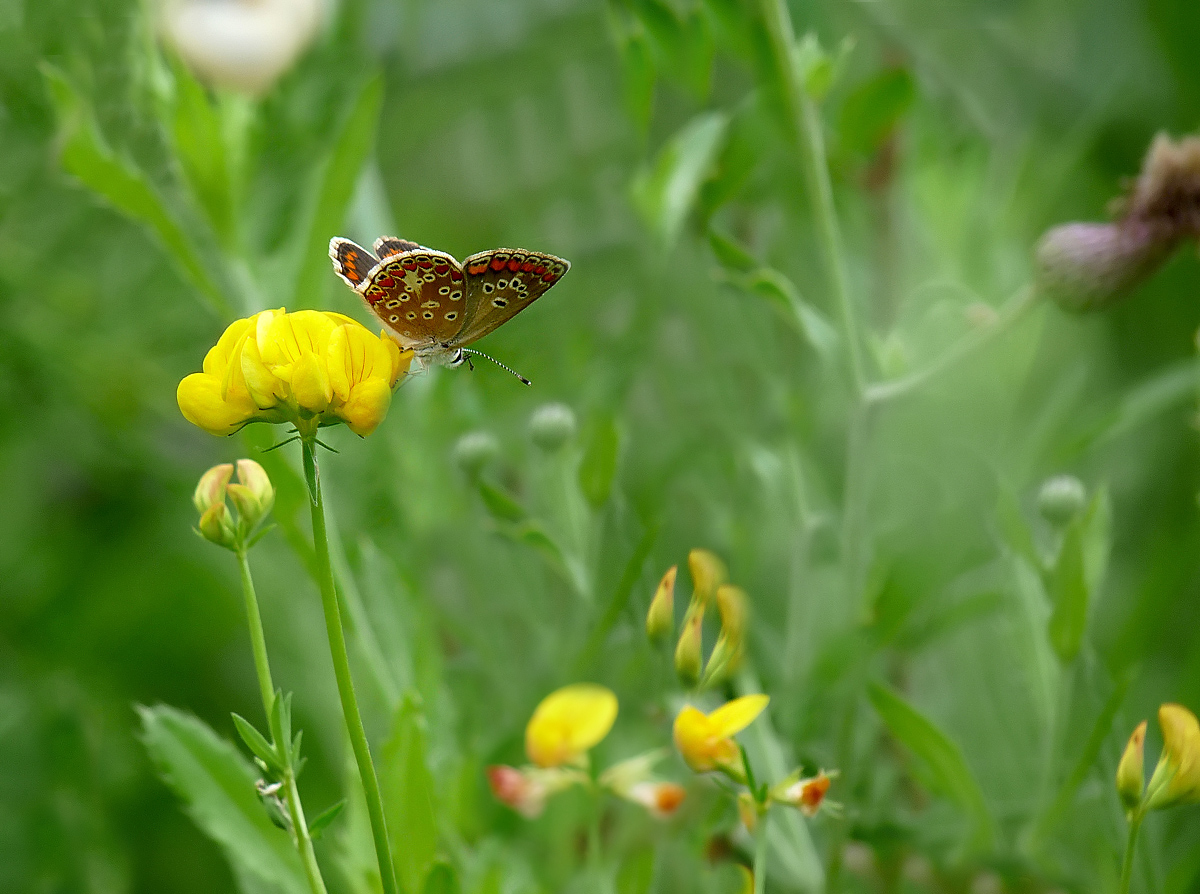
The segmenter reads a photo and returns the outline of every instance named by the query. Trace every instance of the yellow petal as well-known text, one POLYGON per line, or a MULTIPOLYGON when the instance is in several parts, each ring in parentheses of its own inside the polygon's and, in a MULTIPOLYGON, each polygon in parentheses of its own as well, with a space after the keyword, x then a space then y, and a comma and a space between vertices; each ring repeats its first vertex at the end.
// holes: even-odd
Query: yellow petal
POLYGON ((527 726, 526 735, 526 750, 531 761, 542 767, 557 766, 575 759, 599 743, 610 731, 618 711, 618 703, 615 695, 607 688, 592 684, 574 684, 560 689, 548 696, 539 704, 527 726))
POLYGON ((694 590, 693 599, 706 606, 719 586, 726 582, 728 576, 725 564, 711 551, 696 548, 690 551, 688 557, 688 566, 692 577, 694 590))
POLYGON ((402 350, 397 342, 381 331, 380 340, 387 351, 391 362, 391 371, 390 384, 394 387, 401 376, 407 374, 414 356, 413 350, 402 350))
POLYGON ((765 708, 769 701, 769 697, 761 694, 744 696, 727 703, 709 714, 709 720, 713 727, 715 735, 723 737, 732 735, 746 728, 765 708))
POLYGON ((673 730, 674 741, 681 755, 691 768, 697 772, 704 772, 713 768, 710 752, 713 738, 712 729, 708 716, 689 704, 681 710, 675 720, 673 730))
POLYGON ((391 401, 391 388, 385 379, 371 379, 355 386, 350 393, 350 398, 336 411, 336 415, 343 420, 352 431, 361 437, 371 434, 385 417, 391 401))
POLYGON ((217 377, 203 373, 195 373, 183 378, 177 389, 177 402, 184 417, 190 422, 215 435, 229 435, 252 418, 258 409, 248 396, 227 400, 222 397, 221 381, 217 377))
POLYGON ((251 317, 247 319, 239 319, 229 325, 219 339, 216 345, 208 351, 203 363, 203 371, 219 378, 223 376, 227 367, 235 346, 249 330, 255 318, 251 317))
POLYGON ((288 391, 287 383, 274 374, 262 361, 257 339, 247 338, 242 348, 240 359, 240 366, 243 382, 250 398, 256 406, 263 409, 275 406, 279 401, 286 399, 288 391))
POLYGON ((1123 804, 1127 810, 1135 809, 1142 801, 1145 786, 1144 767, 1144 743, 1147 724, 1143 720, 1135 729, 1130 738, 1118 766, 1116 777, 1116 788, 1123 804))
POLYGON ((292 396, 300 407, 314 414, 323 413, 332 399, 332 390, 326 366, 321 357, 309 350, 305 350, 292 366, 291 373, 291 388, 292 396))
POLYGON ((306 352, 323 356, 326 350, 329 338, 336 326, 326 314, 316 311, 303 310, 287 314, 274 314, 264 338, 260 331, 259 344, 261 357, 268 368, 297 363, 306 352))
POLYGON ((1163 736, 1163 758, 1176 770, 1168 788, 1168 793, 1171 801, 1200 799, 1200 724, 1194 714, 1185 707, 1175 704, 1164 704, 1159 708, 1158 717, 1163 736))

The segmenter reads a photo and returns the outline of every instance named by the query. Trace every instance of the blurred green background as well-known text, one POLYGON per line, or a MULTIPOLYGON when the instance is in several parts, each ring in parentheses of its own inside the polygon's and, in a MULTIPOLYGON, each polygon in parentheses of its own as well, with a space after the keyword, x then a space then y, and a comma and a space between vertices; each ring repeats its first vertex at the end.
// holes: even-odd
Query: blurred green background
MULTIPOLYGON (((327 238, 394 233, 461 256, 503 244, 557 253, 574 267, 542 301, 478 345, 534 380, 530 389, 488 364, 415 375, 398 390, 385 424, 366 441, 334 429, 323 465, 342 587, 355 607, 352 650, 377 759, 387 761, 398 710, 419 733, 415 775, 436 811, 407 829, 406 890, 416 894, 430 860, 445 860, 469 894, 589 891, 582 850, 587 803, 566 795, 532 823, 493 803, 482 772, 489 762, 520 762, 524 722, 546 692, 577 679, 606 683, 621 697, 621 719, 597 754, 601 765, 668 741, 681 694, 666 656, 645 644, 641 621, 659 575, 697 545, 721 554, 754 607, 748 665, 735 685, 770 693, 771 712, 747 743, 808 767, 841 768, 833 793, 846 816, 785 824, 772 854, 769 891, 1115 891, 1125 824, 1110 780, 1128 732, 1166 700, 1200 708, 1200 648, 1195 250, 1186 249, 1127 301, 1104 313, 1073 317, 1048 304, 996 325, 1032 274, 1032 245, 1053 223, 1100 219, 1156 132, 1189 133, 1200 107, 1200 7, 1188 0, 791 2, 791 14, 812 70, 869 378, 889 381, 926 368, 964 339, 983 342, 954 366, 866 414, 854 409, 841 326, 798 150, 778 98, 757 4, 726 0, 346 0, 326 9, 307 49, 259 98, 203 86, 157 37, 158 7, 121 0, 0 0, 0 565, 0 890, 17 892, 290 891, 182 804, 146 751, 137 706, 172 705, 235 740, 229 713, 261 714, 233 558, 192 535, 191 488, 212 463, 260 457, 280 488, 276 530, 252 554, 276 678, 294 697, 310 761, 300 784, 312 811, 353 790, 315 585, 303 569, 309 547, 296 447, 259 456, 281 434, 258 426, 221 441, 185 423, 174 390, 233 318, 281 304, 368 315, 328 267, 327 238), (1079 476, 1092 503, 1076 524, 1087 570, 1075 641, 1063 644, 1053 571, 1038 573, 1062 538, 1035 507, 1041 482, 1060 472, 1079 476), (551 400, 573 409, 579 432, 556 452, 531 442, 530 415, 551 400)), ((658 824, 630 805, 610 805, 603 820, 604 849, 619 892, 734 892, 747 847, 730 802, 671 759, 665 772, 691 787, 679 816, 658 824)), ((1200 820, 1182 807, 1147 821, 1133 889, 1184 892, 1200 887, 1200 820)), ((317 846, 332 891, 359 891, 372 854, 353 815, 317 846)))

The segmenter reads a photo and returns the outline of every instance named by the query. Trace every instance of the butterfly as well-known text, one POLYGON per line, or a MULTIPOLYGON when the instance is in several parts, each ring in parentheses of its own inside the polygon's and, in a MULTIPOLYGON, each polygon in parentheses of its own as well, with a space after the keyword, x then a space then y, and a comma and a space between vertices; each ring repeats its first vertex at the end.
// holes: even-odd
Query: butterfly
POLYGON ((336 237, 330 240, 329 252, 336 274, 355 290, 403 348, 412 349, 420 360, 456 367, 467 361, 469 354, 480 354, 466 347, 505 323, 552 287, 570 269, 570 262, 555 256, 522 249, 500 248, 471 255, 462 262, 447 253, 394 237, 381 237, 373 244, 373 253, 345 238, 336 237))

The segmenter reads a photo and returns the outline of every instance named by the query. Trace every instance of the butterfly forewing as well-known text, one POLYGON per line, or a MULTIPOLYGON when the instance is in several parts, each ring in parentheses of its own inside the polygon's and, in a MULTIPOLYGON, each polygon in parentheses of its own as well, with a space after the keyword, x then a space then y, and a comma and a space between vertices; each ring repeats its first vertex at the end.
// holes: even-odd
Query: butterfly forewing
POLYGON ((463 270, 455 258, 447 253, 425 248, 418 248, 387 257, 378 263, 370 272, 361 293, 373 312, 406 346, 434 345, 452 341, 464 325, 466 298, 463 270))
POLYGON ((379 260, 364 248, 347 239, 336 237, 330 240, 329 252, 336 274, 357 291, 379 260))
POLYGON ((527 307, 558 281, 570 267, 569 262, 555 256, 519 249, 497 249, 472 255, 462 264, 466 277, 466 321, 452 343, 457 346, 469 344, 486 335, 527 307))
POLYGON ((418 243, 396 237, 384 236, 377 239, 373 246, 374 253, 381 259, 403 252, 416 250, 422 248, 418 243))

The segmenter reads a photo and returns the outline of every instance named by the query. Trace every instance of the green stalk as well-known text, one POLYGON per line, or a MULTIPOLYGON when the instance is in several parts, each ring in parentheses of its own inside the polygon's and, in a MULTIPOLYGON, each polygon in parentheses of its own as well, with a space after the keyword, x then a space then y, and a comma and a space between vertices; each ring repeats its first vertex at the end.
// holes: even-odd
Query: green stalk
POLYGON ((770 40, 777 75, 794 135, 803 155, 804 176, 813 206, 814 217, 824 260, 839 309, 846 343, 855 397, 860 399, 867 385, 857 314, 850 297, 843 257, 842 238, 834 205, 823 132, 818 108, 802 81, 794 61, 795 35, 785 0, 761 0, 761 9, 770 40))
POLYGON ((766 888, 768 840, 768 827, 770 814, 768 810, 761 815, 758 821, 755 838, 755 851, 753 869, 753 894, 765 894, 766 888))
POLYGON ((1119 889, 1119 894, 1129 894, 1131 881, 1133 862, 1137 838, 1144 815, 1140 807, 1129 816, 1129 829, 1122 867, 1121 879, 1119 889))
POLYGON ((390 848, 380 789, 361 716, 351 675, 340 606, 332 572, 322 493, 317 465, 315 435, 302 437, 304 471, 311 490, 310 506, 320 589, 332 661, 347 730, 363 787, 384 894, 399 894, 390 848))
MULTIPOLYGON (((305 819, 291 758, 291 743, 274 743, 285 764, 284 792, 292 822, 293 838, 312 894, 326 894, 326 890, 305 819)), ((240 569, 253 654, 265 715, 269 720, 274 706, 275 692, 269 665, 262 622, 245 546, 240 544, 236 551, 240 569)))

